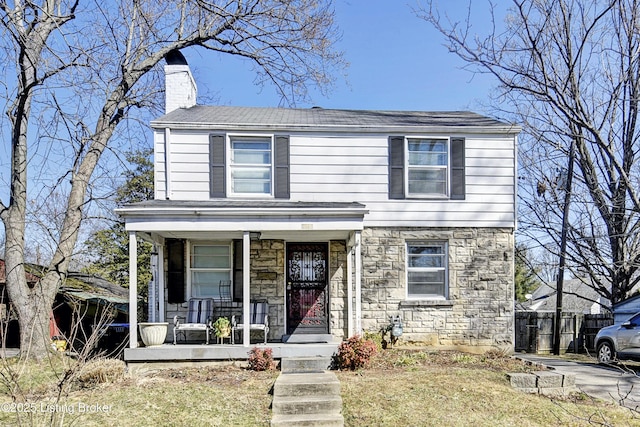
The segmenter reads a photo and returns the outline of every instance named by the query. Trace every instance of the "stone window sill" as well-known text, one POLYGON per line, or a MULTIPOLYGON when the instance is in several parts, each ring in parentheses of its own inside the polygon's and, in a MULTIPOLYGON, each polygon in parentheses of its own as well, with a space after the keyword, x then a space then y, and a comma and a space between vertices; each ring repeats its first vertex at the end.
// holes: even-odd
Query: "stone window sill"
POLYGON ((436 299, 432 300, 405 300, 400 302, 400 307, 403 308, 428 307, 452 307, 455 303, 451 300, 439 300, 436 299))

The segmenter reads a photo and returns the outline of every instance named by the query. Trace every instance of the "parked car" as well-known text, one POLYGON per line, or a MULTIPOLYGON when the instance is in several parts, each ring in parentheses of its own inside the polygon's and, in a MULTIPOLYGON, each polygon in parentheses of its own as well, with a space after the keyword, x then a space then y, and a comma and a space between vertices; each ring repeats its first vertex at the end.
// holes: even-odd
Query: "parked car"
POLYGON ((598 361, 601 363, 610 363, 617 359, 629 359, 640 360, 640 313, 637 313, 624 323, 603 328, 598 332, 595 339, 596 343, 598 361))

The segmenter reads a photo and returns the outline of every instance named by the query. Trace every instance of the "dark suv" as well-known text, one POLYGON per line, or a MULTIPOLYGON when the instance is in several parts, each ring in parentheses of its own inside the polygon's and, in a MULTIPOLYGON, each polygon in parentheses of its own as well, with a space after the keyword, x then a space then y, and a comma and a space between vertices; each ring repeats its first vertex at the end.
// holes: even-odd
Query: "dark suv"
POLYGON ((595 339, 597 351, 597 358, 600 363, 608 363, 612 362, 618 358, 623 359, 631 359, 640 360, 640 313, 637 313, 627 321, 619 325, 615 325, 603 328, 598 332, 595 339))

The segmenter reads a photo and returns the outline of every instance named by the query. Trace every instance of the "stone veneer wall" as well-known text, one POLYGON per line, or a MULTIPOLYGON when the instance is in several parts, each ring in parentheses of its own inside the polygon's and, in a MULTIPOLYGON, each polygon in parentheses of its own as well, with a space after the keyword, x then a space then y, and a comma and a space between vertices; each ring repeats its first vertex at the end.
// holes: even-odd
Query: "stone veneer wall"
POLYGON ((251 262, 250 273, 251 299, 264 299, 269 303, 269 340, 279 340, 285 332, 285 305, 285 242, 281 240, 260 240, 251 242, 250 255, 251 262))
MULTIPOLYGON (((492 228, 440 229, 397 229, 367 228, 362 233, 362 325, 365 332, 377 332, 386 324, 390 315, 402 317, 404 326, 403 342, 415 342, 425 345, 479 352, 496 347, 513 349, 513 267, 514 245, 513 230, 492 228), (432 240, 447 241, 449 250, 449 297, 447 301, 406 300, 406 244, 407 240, 432 240)), ((286 244, 281 240, 251 241, 251 299, 265 299, 269 302, 270 318, 269 340, 277 341, 284 333, 285 314, 286 244)), ((347 250, 345 241, 331 241, 329 245, 329 276, 330 334, 344 339, 347 334, 347 250)), ((167 305, 167 319, 171 320, 173 314, 186 314, 186 303, 180 306, 167 305)))
POLYGON ((363 327, 364 331, 377 331, 388 322, 388 316, 401 315, 404 325, 403 342, 417 342, 425 345, 474 351, 482 351, 497 347, 507 349, 513 349, 513 273, 514 243, 513 230, 509 228, 394 229, 368 228, 362 232, 362 307, 363 327), (447 301, 406 300, 406 242, 412 240, 436 240, 448 242, 449 296, 447 301))

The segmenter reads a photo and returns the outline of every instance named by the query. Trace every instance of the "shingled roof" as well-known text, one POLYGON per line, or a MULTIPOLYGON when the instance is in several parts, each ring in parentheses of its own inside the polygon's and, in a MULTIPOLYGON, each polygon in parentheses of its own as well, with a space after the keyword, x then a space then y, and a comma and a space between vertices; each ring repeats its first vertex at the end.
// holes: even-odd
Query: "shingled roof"
POLYGON ((486 131, 516 133, 520 131, 520 127, 471 112, 463 111, 438 112, 408 111, 342 110, 320 108, 300 109, 254 107, 198 106, 185 109, 177 109, 151 122, 152 127, 193 128, 255 129, 317 130, 345 129, 346 130, 399 132, 413 130, 431 130, 458 128, 462 130, 486 131))

